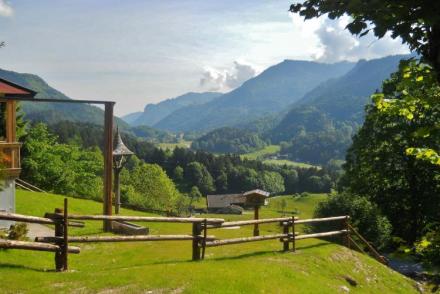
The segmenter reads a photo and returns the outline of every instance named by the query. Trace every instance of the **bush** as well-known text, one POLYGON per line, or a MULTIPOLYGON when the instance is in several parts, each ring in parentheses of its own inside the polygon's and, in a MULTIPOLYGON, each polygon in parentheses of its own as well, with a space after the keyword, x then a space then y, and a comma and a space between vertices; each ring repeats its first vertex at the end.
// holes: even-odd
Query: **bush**
MULTIPOLYGON (((390 240, 392 228, 390 223, 386 217, 381 214, 378 207, 366 198, 345 192, 343 192, 338 194, 330 195, 328 199, 318 205, 315 211, 315 217, 326 217, 344 215, 349 215, 351 218, 350 222, 366 239, 374 244, 378 248, 384 248, 390 240)), ((320 224, 316 227, 320 230, 330 229, 330 224, 320 224)), ((335 229, 334 224, 332 228, 333 231, 335 229)))
POLYGON ((427 230, 427 232, 420 242, 417 243, 416 248, 416 252, 421 255, 423 259, 432 264, 436 265, 440 265, 440 223, 435 223, 430 226, 427 230))
POLYGON ((16 223, 15 225, 11 225, 9 231, 8 236, 7 234, 7 239, 12 240, 18 240, 23 241, 28 240, 27 235, 28 231, 27 224, 25 223, 16 223))

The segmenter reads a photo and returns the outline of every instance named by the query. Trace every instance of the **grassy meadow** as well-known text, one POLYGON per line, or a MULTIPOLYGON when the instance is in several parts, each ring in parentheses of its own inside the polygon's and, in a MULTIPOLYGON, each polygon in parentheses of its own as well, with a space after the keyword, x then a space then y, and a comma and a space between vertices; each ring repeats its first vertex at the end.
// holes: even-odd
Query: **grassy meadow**
POLYGON ((251 153, 243 154, 241 156, 242 159, 256 160, 260 160, 264 163, 269 164, 288 165, 303 168, 318 167, 310 164, 299 162, 297 162, 285 159, 264 159, 268 157, 268 156, 277 154, 280 150, 280 146, 278 145, 269 145, 264 148, 251 153))
MULTIPOLYGON (((222 293, 341 293, 347 288, 356 293, 416 293, 413 282, 379 263, 373 259, 324 240, 312 239, 297 242, 297 252, 281 252, 282 244, 277 240, 207 248, 205 261, 191 262, 191 242, 171 242, 101 243, 75 244, 83 251, 77 255, 69 255, 70 271, 62 273, 54 273, 54 253, 14 250, 0 251, 0 273, 2 285, 1 293, 50 293, 55 292, 66 293, 222 293), (351 286, 346 280, 347 276, 357 282, 357 286, 351 286)), ((62 207, 64 196, 18 191, 17 192, 17 213, 40 216, 56 207, 62 207)), ((300 218, 307 218, 312 216, 314 206, 327 196, 318 194, 300 198, 284 196, 287 201, 286 212, 295 211, 300 218)), ((69 198, 69 212, 77 214, 101 214, 102 204, 93 201, 69 198)), ((191 232, 191 224, 173 224, 147 223, 151 234, 187 234, 191 232)), ((246 226, 239 229, 211 229, 209 234, 224 238, 252 235, 252 226, 246 226)), ((70 228, 72 235, 101 234, 101 222, 86 221, 86 228, 70 228)), ((271 199, 270 204, 262 209, 262 217, 282 216, 279 210, 281 197, 271 199)), ((280 228, 275 224, 259 226, 261 234, 279 232, 280 228)), ((213 215, 228 220, 252 219, 252 213, 248 212, 241 216, 221 215, 213 215)), ((122 209, 122 215, 152 215, 145 213, 126 209, 122 209)))

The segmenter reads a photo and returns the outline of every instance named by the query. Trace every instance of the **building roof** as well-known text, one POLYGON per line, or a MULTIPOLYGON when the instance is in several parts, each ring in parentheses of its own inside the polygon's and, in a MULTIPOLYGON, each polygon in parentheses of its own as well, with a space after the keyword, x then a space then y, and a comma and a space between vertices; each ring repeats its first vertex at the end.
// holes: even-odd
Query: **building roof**
POLYGON ((4 79, 0 78, 0 96, 8 98, 9 97, 24 97, 31 98, 35 96, 36 92, 34 91, 4 79))
POLYGON ((254 202, 255 198, 261 199, 262 198, 267 198, 271 193, 257 189, 253 190, 238 194, 233 194, 207 195, 207 200, 208 208, 218 208, 227 207, 233 204, 243 204, 250 203, 254 202))
POLYGON ((208 208, 221 208, 230 206, 232 204, 241 204, 245 203, 246 199, 246 197, 241 194, 220 194, 215 195, 207 195, 207 200, 208 208))

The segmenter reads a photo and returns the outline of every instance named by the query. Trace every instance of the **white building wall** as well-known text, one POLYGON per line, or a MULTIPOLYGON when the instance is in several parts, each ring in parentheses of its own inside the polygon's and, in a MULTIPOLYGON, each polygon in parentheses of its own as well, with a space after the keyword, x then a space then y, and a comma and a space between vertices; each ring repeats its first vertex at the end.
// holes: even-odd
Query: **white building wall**
MULTIPOLYGON (((5 212, 10 212, 14 213, 15 211, 15 180, 13 179, 6 179, 8 180, 4 180, 4 182, 1 188, 0 195, 0 211, 5 212)), ((7 221, 1 221, 0 219, 0 228, 9 228, 12 223, 13 225, 13 222, 7 221)))

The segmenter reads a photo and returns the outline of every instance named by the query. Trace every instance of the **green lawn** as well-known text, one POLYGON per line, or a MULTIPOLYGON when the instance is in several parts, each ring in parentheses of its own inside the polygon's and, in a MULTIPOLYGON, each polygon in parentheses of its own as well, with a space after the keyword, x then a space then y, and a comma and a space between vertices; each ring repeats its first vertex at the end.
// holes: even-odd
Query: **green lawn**
MULTIPOLYGON (((340 293, 343 286, 355 293, 416 293, 412 281, 396 273, 372 259, 335 244, 320 240, 312 239, 297 242, 297 252, 280 253, 281 243, 276 240, 212 248, 207 249, 205 261, 191 262, 191 242, 161 242, 78 244, 82 251, 80 255, 69 255, 71 271, 64 273, 53 272, 54 262, 52 253, 12 250, 0 251, 1 293, 50 293, 54 292, 93 293, 283 293, 340 293), (357 286, 350 286, 344 278, 348 276, 358 282, 357 286)), ((17 213, 41 216, 46 212, 62 206, 63 196, 17 191, 17 213)), ((288 200, 287 211, 297 210, 299 216, 305 218, 312 215, 314 205, 326 197, 322 195, 313 195, 309 197, 295 199, 290 196, 284 196, 288 200)), ((100 214, 102 208, 101 203, 77 199, 69 198, 70 213, 89 213, 100 214)), ((166 234, 191 233, 190 224, 169 224, 149 223, 151 234, 166 234)), ((253 228, 248 226, 238 230, 215 229, 208 232, 221 238, 250 235, 253 228)), ((86 228, 72 228, 71 233, 76 235, 80 234, 101 233, 101 222, 86 222, 86 228)), ((280 216, 277 203, 282 199, 278 197, 271 200, 270 204, 262 210, 262 217, 280 216)), ((279 228, 274 225, 260 225, 261 233, 279 232, 279 228)), ((214 216, 229 219, 253 218, 251 213, 240 216, 214 216)), ((123 209, 122 214, 150 215, 149 214, 123 209)))
POLYGON ((190 148, 192 142, 190 141, 186 141, 182 140, 177 143, 158 143, 158 147, 165 150, 173 150, 177 147, 184 148, 190 148))
POLYGON ((303 168, 309 168, 314 167, 321 168, 318 166, 312 165, 307 163, 297 162, 285 159, 264 159, 268 157, 268 156, 277 154, 280 150, 280 146, 278 145, 269 145, 264 148, 254 152, 241 155, 241 159, 260 160, 264 161, 262 162, 268 164, 284 165, 288 165, 303 168))

